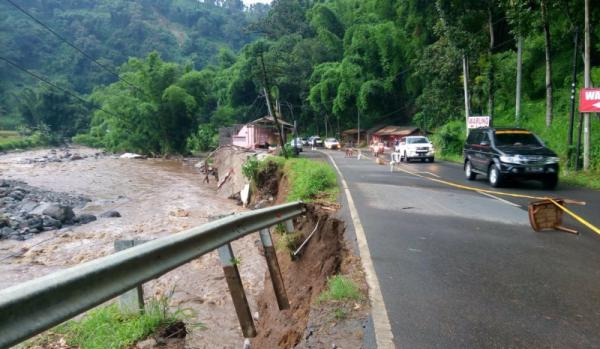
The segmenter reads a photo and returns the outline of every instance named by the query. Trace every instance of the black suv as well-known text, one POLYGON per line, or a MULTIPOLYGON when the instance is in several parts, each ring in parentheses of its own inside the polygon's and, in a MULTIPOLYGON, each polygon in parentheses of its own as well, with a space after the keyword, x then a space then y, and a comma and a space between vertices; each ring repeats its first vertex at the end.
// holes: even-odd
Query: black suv
POLYGON ((465 143, 463 152, 464 158, 464 170, 467 179, 474 180, 478 174, 486 175, 490 184, 495 187, 500 187, 508 178, 531 179, 541 180, 546 189, 554 189, 558 183, 559 159, 553 151, 547 148, 537 136, 528 130, 516 128, 482 128, 471 130, 465 143))

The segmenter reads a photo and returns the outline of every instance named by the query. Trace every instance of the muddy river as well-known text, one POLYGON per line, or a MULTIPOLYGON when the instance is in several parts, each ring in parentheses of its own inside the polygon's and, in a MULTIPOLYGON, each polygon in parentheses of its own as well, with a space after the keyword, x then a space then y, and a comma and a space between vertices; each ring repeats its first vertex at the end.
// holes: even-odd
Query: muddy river
MULTIPOLYGON (((112 253, 114 241, 120 239, 153 239, 206 223, 210 216, 229 213, 241 210, 234 202, 216 196, 214 184, 202 184, 202 178, 192 161, 152 159, 122 159, 110 156, 90 157, 81 160, 52 163, 28 161, 49 154, 49 150, 37 150, 0 155, 0 178, 20 180, 43 189, 87 196, 92 200, 83 208, 75 209, 75 213, 88 213, 97 215, 110 210, 119 211, 121 218, 102 218, 87 224, 41 233, 26 241, 0 240, 0 289, 43 275, 112 253)), ((241 348, 243 340, 217 254, 213 252, 189 263, 145 285, 145 295, 149 297, 172 293, 172 306, 193 310, 192 315, 186 322, 204 324, 198 328, 192 328, 186 344, 191 348, 241 348)), ((233 243, 234 252, 241 261, 240 271, 253 313, 256 309, 255 298, 262 290, 266 267, 257 247, 259 239, 256 233, 233 243)), ((79 147, 69 151, 89 155, 99 152, 94 149, 79 147)))

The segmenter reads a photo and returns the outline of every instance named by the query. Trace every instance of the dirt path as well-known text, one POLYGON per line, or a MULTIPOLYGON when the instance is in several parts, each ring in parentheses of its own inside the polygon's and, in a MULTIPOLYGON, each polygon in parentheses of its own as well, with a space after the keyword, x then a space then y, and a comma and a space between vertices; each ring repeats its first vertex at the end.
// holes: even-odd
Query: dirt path
MULTIPOLYGON (((47 149, 0 155, 0 178, 21 180, 44 189, 85 195, 93 200, 77 212, 97 215, 110 210, 119 210, 122 218, 101 218, 89 224, 42 233, 27 241, 0 240, 0 288, 4 288, 45 274, 112 253, 114 241, 118 239, 151 239, 170 234, 205 223, 209 216, 229 213, 241 210, 232 201, 217 197, 212 186, 203 185, 201 175, 186 161, 153 159, 144 160, 122 159, 108 156, 58 163, 27 163, 26 160, 49 154, 47 149)), ((187 343, 189 348, 240 348, 243 340, 217 255, 210 253, 147 284, 145 291, 147 296, 169 292, 174 288, 173 304, 192 310, 196 314, 186 322, 204 324, 204 330, 193 329, 187 343)), ((256 298, 263 288, 263 278, 266 268, 256 246, 259 237, 254 234, 233 243, 233 247, 241 261, 240 270, 252 309, 256 310, 256 298)), ((98 150, 87 148, 77 148, 70 151, 93 155, 98 150)))

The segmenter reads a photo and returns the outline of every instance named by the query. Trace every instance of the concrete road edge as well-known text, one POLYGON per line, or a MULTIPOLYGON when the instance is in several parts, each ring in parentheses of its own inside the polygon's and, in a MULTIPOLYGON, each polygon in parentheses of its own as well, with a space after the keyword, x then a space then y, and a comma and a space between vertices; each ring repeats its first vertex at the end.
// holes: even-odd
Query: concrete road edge
POLYGON ((341 180, 341 185, 347 200, 350 213, 355 230, 362 265, 365 271, 366 279, 369 289, 369 297, 377 347, 381 349, 395 348, 391 326, 375 270, 368 246, 365 233, 352 197, 343 175, 334 160, 329 154, 322 152, 327 157, 338 173, 341 180))

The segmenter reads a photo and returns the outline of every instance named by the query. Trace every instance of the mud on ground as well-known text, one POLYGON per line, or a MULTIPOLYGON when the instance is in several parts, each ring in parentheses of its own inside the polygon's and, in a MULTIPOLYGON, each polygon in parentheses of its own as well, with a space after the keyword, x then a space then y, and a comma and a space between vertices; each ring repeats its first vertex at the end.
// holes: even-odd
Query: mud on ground
MULTIPOLYGON (((265 287, 263 295, 258 299, 259 315, 257 326, 258 336, 252 340, 252 348, 333 348, 362 348, 363 332, 369 310, 366 300, 367 288, 359 259, 351 254, 344 236, 344 223, 317 206, 310 205, 305 216, 297 219, 295 223, 296 231, 301 232, 304 240, 320 223, 313 236, 305 246, 299 256, 292 259, 288 250, 278 248, 277 254, 291 309, 279 311, 268 273, 265 278, 265 287), (326 289, 327 278, 339 273, 346 275, 353 279, 365 296, 364 300, 352 303, 343 302, 338 304, 318 302, 319 295, 326 289), (336 319, 335 311, 342 308, 347 316, 342 319, 336 319)), ((277 234, 273 234, 276 245, 281 236, 277 234)))
MULTIPOLYGON (((110 210, 117 210, 122 216, 118 218, 101 218, 86 225, 70 227, 41 233, 26 241, 0 240, 0 289, 87 261, 113 253, 113 242, 118 239, 135 239, 146 240, 168 235, 203 224, 212 216, 226 214, 242 210, 235 202, 217 196, 214 181, 207 185, 202 183, 203 175, 189 161, 159 159, 121 159, 112 156, 94 157, 98 150, 77 146, 70 151, 88 157, 76 161, 40 163, 26 160, 41 158, 53 153, 48 148, 0 155, 0 179, 20 180, 48 191, 62 192, 89 197, 91 201, 84 207, 76 210, 75 214, 86 213, 97 215, 110 210)), ((174 289, 172 307, 193 310, 193 315, 185 322, 205 324, 204 330, 190 325, 191 332, 186 338, 186 348, 241 348, 243 339, 217 253, 212 252, 145 284, 144 289, 147 297, 169 294, 174 289)), ((235 241, 232 245, 237 258, 241 260, 240 273, 252 309, 256 309, 256 297, 262 293, 266 264, 258 249, 260 241, 256 233, 235 241)))

